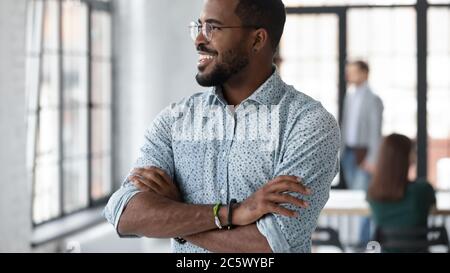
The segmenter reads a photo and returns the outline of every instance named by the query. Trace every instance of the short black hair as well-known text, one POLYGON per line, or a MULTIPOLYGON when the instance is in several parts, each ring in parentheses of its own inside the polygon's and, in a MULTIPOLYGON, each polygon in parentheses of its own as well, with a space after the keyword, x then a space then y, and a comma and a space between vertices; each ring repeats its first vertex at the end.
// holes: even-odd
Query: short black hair
POLYGON ((280 0, 238 0, 239 2, 235 10, 236 15, 240 18, 243 25, 256 26, 266 29, 268 33, 273 51, 275 52, 281 39, 286 19, 286 13, 284 3, 280 0))
POLYGON ((369 65, 366 61, 360 60, 356 60, 349 63, 352 65, 353 65, 357 66, 360 70, 361 71, 365 72, 365 73, 369 74, 370 70, 369 65))

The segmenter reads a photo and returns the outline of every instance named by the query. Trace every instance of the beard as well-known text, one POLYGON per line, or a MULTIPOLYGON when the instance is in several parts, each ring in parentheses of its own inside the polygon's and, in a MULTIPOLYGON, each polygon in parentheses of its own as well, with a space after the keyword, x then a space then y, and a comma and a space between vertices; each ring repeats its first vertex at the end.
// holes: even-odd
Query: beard
POLYGON ((218 86, 222 85, 228 81, 233 75, 237 74, 241 71, 248 65, 249 61, 248 55, 243 52, 238 52, 231 50, 223 54, 223 60, 214 65, 210 73, 200 72, 196 75, 196 79, 199 85, 205 87, 218 86))

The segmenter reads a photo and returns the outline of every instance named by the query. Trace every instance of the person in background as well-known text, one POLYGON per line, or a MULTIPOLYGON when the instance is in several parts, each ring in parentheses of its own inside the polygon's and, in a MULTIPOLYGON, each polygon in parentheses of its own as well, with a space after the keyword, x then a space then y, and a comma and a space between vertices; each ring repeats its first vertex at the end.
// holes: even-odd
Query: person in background
MULTIPOLYGON (((349 63, 346 68, 346 75, 349 86, 344 102, 343 117, 341 127, 342 143, 341 163, 344 179, 348 189, 355 190, 362 190, 367 191, 376 160, 377 154, 382 136, 381 130, 382 124, 383 103, 379 97, 373 93, 368 83, 370 69, 368 63, 358 60, 349 63)), ((361 228, 359 238, 359 244, 362 248, 369 242, 371 235, 370 224, 370 219, 365 217, 361 222, 361 228)))
POLYGON ((375 164, 381 138, 383 104, 380 98, 374 94, 368 84, 369 72, 369 66, 366 62, 358 60, 348 64, 346 70, 346 74, 349 87, 344 102, 343 118, 341 127, 343 144, 342 165, 344 178, 349 189, 367 190, 375 164))
POLYGON ((427 221, 430 210, 436 202, 435 193, 433 187, 426 180, 420 179, 413 181, 408 180, 408 172, 414 157, 411 140, 405 136, 397 134, 391 134, 385 138, 380 148, 378 159, 374 174, 368 190, 368 194, 367 198, 369 202, 373 219, 377 227, 386 228, 398 228, 427 227, 427 221))

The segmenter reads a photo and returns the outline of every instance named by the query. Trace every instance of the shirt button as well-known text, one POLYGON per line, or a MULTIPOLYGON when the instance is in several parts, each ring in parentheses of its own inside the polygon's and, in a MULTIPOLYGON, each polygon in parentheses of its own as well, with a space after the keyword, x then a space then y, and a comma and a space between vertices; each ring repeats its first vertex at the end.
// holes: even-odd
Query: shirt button
POLYGON ((225 194, 225 190, 223 189, 221 189, 220 192, 221 195, 224 195, 225 194))

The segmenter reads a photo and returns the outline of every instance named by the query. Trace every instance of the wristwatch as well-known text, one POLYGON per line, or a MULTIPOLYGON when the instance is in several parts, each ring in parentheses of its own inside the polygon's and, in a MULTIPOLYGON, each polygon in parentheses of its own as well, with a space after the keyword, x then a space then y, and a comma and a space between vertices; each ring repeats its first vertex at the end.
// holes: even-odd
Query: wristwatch
POLYGON ((232 215, 233 205, 237 203, 237 200, 235 199, 231 199, 228 205, 228 226, 227 224, 228 230, 229 230, 233 228, 232 219, 232 215))

